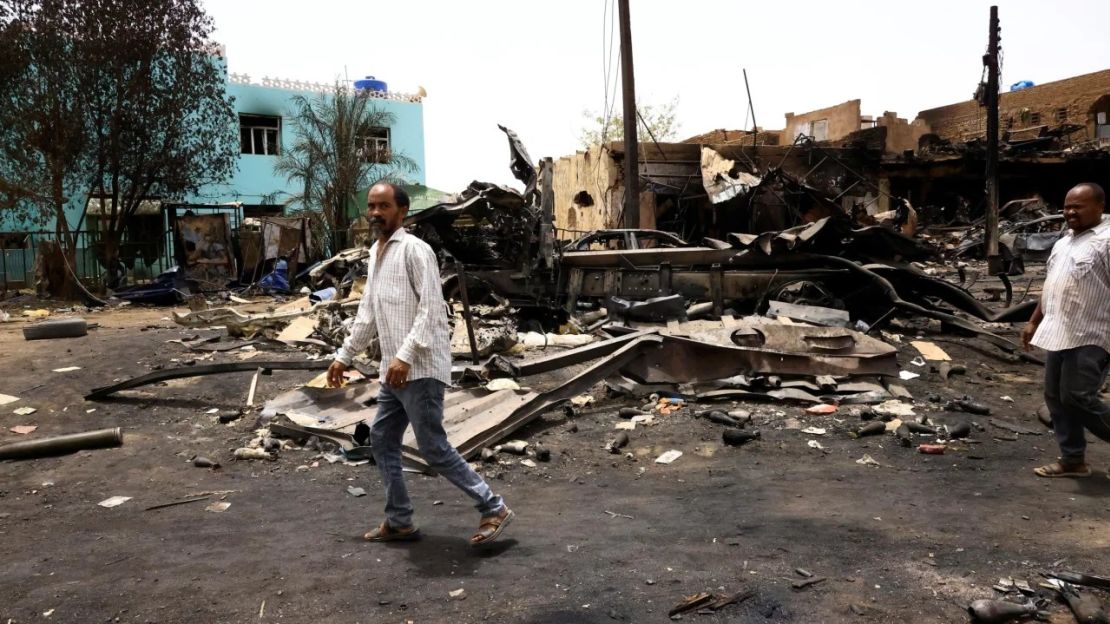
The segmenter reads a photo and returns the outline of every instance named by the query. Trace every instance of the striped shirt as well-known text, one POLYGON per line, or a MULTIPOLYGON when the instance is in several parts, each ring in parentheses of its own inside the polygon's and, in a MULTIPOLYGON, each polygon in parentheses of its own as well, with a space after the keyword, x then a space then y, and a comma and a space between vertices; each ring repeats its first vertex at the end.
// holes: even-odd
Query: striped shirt
POLYGON ((411 366, 408 379, 433 378, 451 385, 450 335, 436 257, 429 245, 417 237, 399 227, 386 242, 386 247, 379 263, 378 252, 381 242, 375 242, 370 251, 367 283, 356 317, 342 346, 336 354, 336 360, 349 365, 353 356, 364 351, 375 336, 380 337, 381 353, 380 381, 384 384, 387 367, 395 357, 411 366))
POLYGON ((1105 218, 1099 225, 1077 235, 1069 230, 1055 243, 1049 258, 1041 303, 1044 317, 1033 337, 1032 344, 1049 351, 1059 351, 1085 346, 1099 346, 1110 352, 1110 221, 1105 218))

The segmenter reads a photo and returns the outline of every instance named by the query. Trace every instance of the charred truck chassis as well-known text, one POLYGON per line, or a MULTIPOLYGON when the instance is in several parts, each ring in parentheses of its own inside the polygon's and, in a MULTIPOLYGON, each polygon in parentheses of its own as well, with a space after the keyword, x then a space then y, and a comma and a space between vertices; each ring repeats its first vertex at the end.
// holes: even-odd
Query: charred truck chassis
POLYGON ((450 295, 459 285, 452 274, 457 261, 464 265, 472 301, 483 286, 528 314, 544 315, 555 321, 585 308, 598 307, 615 298, 640 301, 678 296, 670 305, 708 304, 718 317, 728 305, 740 312, 759 312, 768 300, 778 298, 789 303, 810 303, 781 296, 784 287, 803 282, 836 303, 812 304, 851 310, 853 317, 872 324, 897 312, 930 318, 981 336, 1010 352, 1017 346, 952 313, 958 310, 985 321, 1002 322, 1027 319, 1031 310, 1024 305, 995 313, 975 300, 966 290, 931 277, 907 263, 934 257, 938 250, 883 226, 860 227, 845 214, 833 214, 783 231, 754 234, 730 234, 728 242, 706 239, 704 246, 673 246, 682 243, 644 231, 665 246, 647 248, 584 250, 573 244, 562 247, 553 239, 552 159, 544 159, 536 169, 516 135, 503 127, 509 140, 512 172, 525 184, 525 192, 478 181, 471 184, 455 202, 438 205, 406 218, 406 225, 436 248, 446 269, 445 292, 450 295))

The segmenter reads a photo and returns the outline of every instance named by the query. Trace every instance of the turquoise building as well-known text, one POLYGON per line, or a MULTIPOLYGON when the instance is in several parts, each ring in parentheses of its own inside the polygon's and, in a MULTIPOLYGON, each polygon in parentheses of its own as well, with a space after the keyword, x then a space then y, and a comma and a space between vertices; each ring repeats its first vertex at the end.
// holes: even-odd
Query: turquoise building
MULTIPOLYGON (((197 212, 227 212, 234 229, 247 218, 285 215, 289 197, 299 190, 273 169, 281 152, 296 141, 292 118, 296 95, 314 100, 331 92, 334 86, 328 83, 312 83, 266 77, 257 82, 244 74, 228 73, 226 91, 233 101, 240 140, 236 170, 227 181, 205 187, 192 197, 149 197, 130 221, 122 243, 132 281, 148 278, 173 265, 173 243, 169 231, 172 212, 195 208, 197 212)), ((402 174, 409 186, 414 210, 438 203, 441 193, 426 188, 422 92, 417 95, 391 92, 384 81, 355 81, 355 86, 373 86, 362 90, 377 107, 392 114, 392 126, 376 129, 366 143, 375 153, 404 154, 417 168, 402 174)), ((35 249, 40 241, 53 238, 54 225, 0 212, 0 288, 29 286, 33 279, 35 249)), ((95 279, 100 272, 96 257, 98 220, 108 206, 74 188, 67 211, 70 228, 81 232, 78 237, 77 273, 83 278, 95 279)))
MULTIPOLYGON (((195 197, 184 198, 182 203, 205 204, 240 203, 245 217, 280 214, 289 195, 296 192, 283 177, 276 174, 273 167, 281 150, 295 141, 294 130, 290 121, 293 98, 298 95, 313 100, 331 91, 333 85, 265 78, 255 84, 248 75, 230 74, 227 85, 228 93, 233 98, 240 131, 240 151, 236 172, 226 183, 205 188, 195 197)), ((394 122, 392 127, 380 129, 369 139, 375 150, 403 154, 417 165, 417 171, 404 173, 409 183, 421 186, 425 184, 424 132, 422 95, 400 94, 387 91, 363 91, 374 99, 373 105, 392 114, 394 122)))

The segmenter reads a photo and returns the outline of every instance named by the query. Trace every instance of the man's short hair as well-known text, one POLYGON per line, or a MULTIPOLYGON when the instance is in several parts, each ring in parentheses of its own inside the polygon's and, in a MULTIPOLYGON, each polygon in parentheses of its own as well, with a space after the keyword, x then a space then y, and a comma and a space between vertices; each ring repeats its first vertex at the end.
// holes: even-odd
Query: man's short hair
POLYGON ((407 210, 410 206, 410 199, 406 191, 399 185, 395 183, 383 180, 376 183, 374 186, 381 185, 391 188, 395 204, 400 208, 407 210))
POLYGON ((1105 205, 1106 194, 1102 186, 1093 182, 1083 182, 1073 187, 1073 190, 1083 188, 1089 189, 1093 197, 1096 202, 1105 205))

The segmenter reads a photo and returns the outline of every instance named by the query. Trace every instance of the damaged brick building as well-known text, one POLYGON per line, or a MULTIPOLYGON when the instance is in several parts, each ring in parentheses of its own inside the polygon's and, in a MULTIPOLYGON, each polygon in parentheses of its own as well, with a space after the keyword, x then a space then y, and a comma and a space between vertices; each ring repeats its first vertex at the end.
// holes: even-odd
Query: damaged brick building
MULTIPOLYGON (((639 227, 666 229, 685 237, 713 236, 730 231, 760 232, 760 227, 783 227, 806 221, 797 203, 807 188, 845 210, 874 217, 891 213, 903 199, 916 208, 925 222, 944 223, 982 213, 985 160, 985 112, 976 99, 922 111, 911 121, 887 110, 878 116, 863 115, 860 99, 812 111, 785 114, 784 130, 711 130, 678 143, 642 143, 640 169, 642 187, 639 227), (717 204, 708 201, 700 179, 698 146, 707 146, 736 162, 739 170, 761 176, 778 169, 795 183, 794 193, 777 188, 750 201, 740 212, 735 200, 717 204), (796 209, 767 220, 770 206, 795 204, 796 209)), ((1110 69, 1000 94, 1001 185, 1003 201, 1038 196, 1056 204, 1070 186, 1082 179, 1110 185, 1110 150, 1110 69)), ((554 166, 555 226, 566 240, 596 229, 620 227, 623 222, 622 144, 612 143, 557 159, 554 166)))

